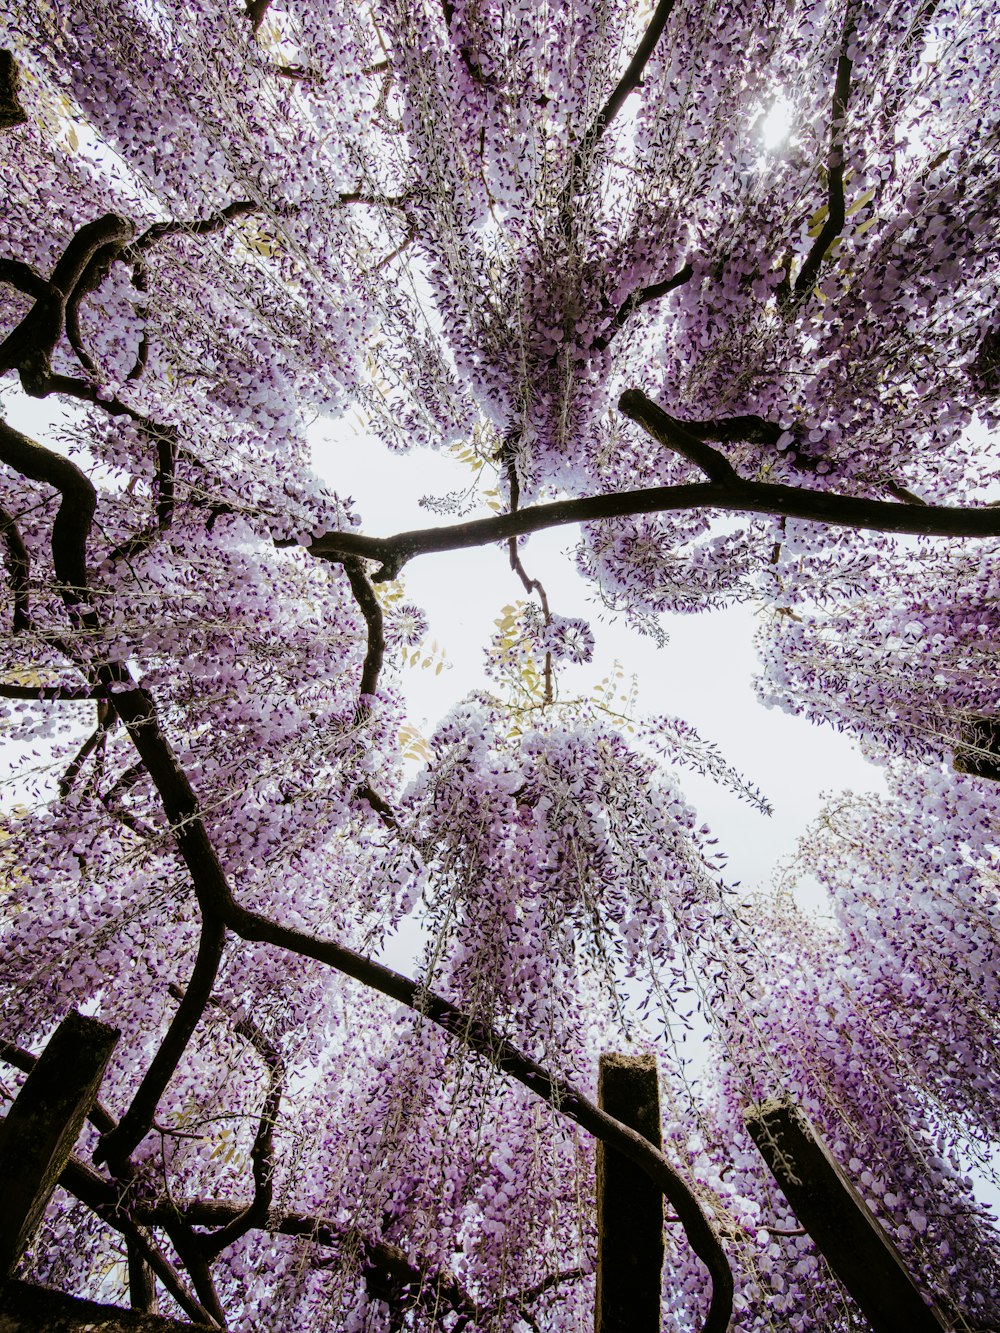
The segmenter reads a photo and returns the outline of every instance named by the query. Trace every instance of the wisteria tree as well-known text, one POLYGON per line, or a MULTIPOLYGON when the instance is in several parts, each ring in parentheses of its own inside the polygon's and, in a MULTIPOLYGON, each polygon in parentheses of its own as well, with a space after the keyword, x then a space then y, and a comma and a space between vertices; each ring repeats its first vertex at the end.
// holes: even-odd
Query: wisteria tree
POLYGON ((23 1270, 38 1282, 238 1330, 570 1330, 592 1326, 595 1139, 638 1162, 666 1196, 665 1330, 868 1328, 778 1191, 743 1127, 746 1106, 783 1092, 802 1105, 953 1330, 1000 1327, 1000 1235, 964 1172, 999 1136, 1000 1070, 997 1066, 1000 472, 994 436, 1000 380, 1000 14, 973 0, 746 0, 742 3, 341 0, 12 0, 0 28, 0 386, 61 409, 37 432, 0 421, 0 506, 5 594, 0 681, 8 738, 26 758, 2 813, 2 1082, 12 1094, 58 1019, 75 1006, 122 1030, 98 1103, 23 1270), (665 615, 752 601, 761 617, 762 699, 856 733, 890 775, 889 797, 835 799, 772 895, 738 895, 677 777, 687 764, 756 795, 682 719, 630 717, 559 695, 560 664, 590 658, 591 627, 550 605, 530 534, 575 525, 578 570, 614 618, 661 637, 665 615), (487 649, 483 689, 456 703, 413 769, 399 671, 426 628, 399 581, 411 560, 457 561, 472 546, 493 547, 525 594, 487 649), (312 466, 311 423, 351 416, 398 453, 433 448, 471 469, 468 491, 436 499, 427 528, 393 535, 312 466), (597 1054, 626 1047, 657 1055, 663 1100, 662 1151, 597 1107, 597 1054), (788 891, 795 875, 817 880, 835 910, 811 920, 788 891), (692 1013, 711 1055, 692 1069, 677 1027, 692 1013), (379 961, 399 931, 414 941, 410 976, 379 961))

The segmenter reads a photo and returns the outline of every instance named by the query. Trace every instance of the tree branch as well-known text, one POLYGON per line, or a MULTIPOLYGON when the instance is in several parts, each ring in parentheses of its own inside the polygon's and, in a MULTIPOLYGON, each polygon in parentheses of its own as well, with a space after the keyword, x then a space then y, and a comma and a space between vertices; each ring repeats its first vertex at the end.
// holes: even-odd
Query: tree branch
POLYGON ((851 86, 852 60, 847 54, 855 35, 853 0, 849 1, 843 29, 831 113, 830 146, 827 171, 828 183, 827 217, 804 262, 794 284, 794 295, 800 298, 811 291, 829 247, 841 233, 845 220, 844 177, 844 129, 851 86))
MULTIPOLYGON (((938 505, 914 505, 837 495, 830 492, 742 480, 734 475, 735 480, 660 487, 563 500, 532 506, 507 514, 439 527, 411 530, 380 538, 339 531, 319 536, 306 548, 317 558, 339 561, 352 555, 382 563, 373 582, 395 579, 407 561, 422 555, 471 548, 508 541, 510 537, 566 525, 645 514, 662 514, 702 508, 796 518, 858 530, 946 537, 985 538, 1000 536, 1000 513, 996 507, 963 508, 938 505)), ((297 545, 293 540, 277 540, 277 547, 297 545)))
POLYGON ((0 131, 13 128, 27 122, 28 117, 19 100, 19 70, 12 53, 7 50, 0 50, 0 131))
POLYGON ((621 395, 618 405, 620 411, 638 424, 652 437, 668 448, 680 454, 700 469, 710 481, 723 484, 738 483, 739 479, 735 471, 722 454, 706 445, 686 428, 685 424, 669 416, 666 412, 639 390, 629 389, 621 395))
MULTIPOLYGON (((210 1260, 253 1228, 265 1227, 272 1201, 273 1151, 273 1131, 280 1104, 285 1074, 284 1062, 278 1050, 257 1025, 247 1018, 235 1018, 221 1001, 213 999, 208 1002, 233 1020, 233 1030, 251 1045, 260 1055, 268 1070, 269 1084, 251 1151, 251 1158, 254 1183, 254 1195, 250 1204, 213 1234, 201 1238, 200 1247, 206 1259, 210 1260)), ((175 998, 183 998, 184 990, 172 983, 168 989, 175 998)))
POLYGON ((128 1108, 116 1128, 102 1136, 94 1156, 95 1163, 107 1162, 116 1175, 127 1177, 127 1159, 152 1126, 159 1101, 173 1075, 209 1000, 216 979, 225 941, 225 925, 213 914, 204 911, 196 962, 182 1000, 128 1108))
MULTIPOLYGON (((123 1215, 117 1186, 109 1182, 74 1155, 69 1160, 60 1177, 59 1184, 110 1226, 124 1235, 188 1316, 197 1322, 213 1324, 218 1321, 190 1294, 173 1266, 154 1243, 142 1233, 138 1224, 148 1225, 141 1208, 135 1208, 130 1218, 123 1215)), ((158 1225, 166 1225, 167 1217, 156 1218, 158 1225)))
POLYGON ((687 262, 676 274, 666 280, 638 289, 629 295, 616 313, 612 320, 607 333, 594 341, 593 345, 596 350, 604 350, 636 310, 687 283, 693 275, 693 267, 687 262))
POLYGON ((152 224, 130 245, 122 253, 122 259, 126 262, 135 262, 147 249, 166 237, 180 235, 202 236, 222 230, 228 222, 260 211, 261 205, 246 199, 232 202, 206 218, 189 222, 170 220, 152 224))
POLYGON ((90 755, 99 747, 106 738, 110 713, 113 721, 113 715, 108 704, 99 700, 97 706, 98 717, 95 729, 80 747, 58 782, 57 789, 60 800, 65 800, 70 794, 79 774, 90 755))
POLYGON ((645 68, 655 48, 673 8, 674 0, 659 0, 643 36, 628 66, 606 102, 585 134, 574 156, 569 181, 566 188, 566 203, 571 198, 583 167, 624 103, 629 94, 639 86, 645 68))
POLYGON ((367 628, 367 648, 359 688, 359 699, 355 715, 359 721, 367 716, 370 706, 365 700, 374 698, 384 658, 385 641, 384 636, 384 621, 381 607, 366 574, 361 560, 353 557, 348 557, 342 563, 350 584, 352 593, 365 620, 367 628))
MULTIPOLYGON (((454 1312, 477 1320, 482 1313, 451 1273, 409 1260, 401 1247, 367 1236, 352 1227, 316 1215, 290 1211, 270 1214, 255 1229, 307 1239, 321 1247, 359 1249, 363 1274, 372 1296, 388 1291, 407 1292, 415 1303, 433 1311, 444 1306, 454 1312)), ((244 1213, 242 1206, 219 1200, 192 1201, 176 1205, 171 1201, 129 1200, 132 1219, 144 1226, 226 1227, 244 1213)), ((116 1206, 115 1189, 77 1158, 72 1156, 60 1179, 60 1185, 103 1217, 116 1206)))
POLYGON ((0 282, 12 286, 37 300, 44 300, 52 294, 51 284, 38 273, 31 265, 19 260, 8 258, 0 258, 0 282))
MULTIPOLYGON (((0 374, 12 369, 18 370, 24 391, 32 396, 43 396, 48 390, 45 386, 51 375, 51 356, 64 327, 66 305, 97 254, 105 249, 118 250, 130 241, 134 230, 131 223, 113 214, 108 214, 80 227, 71 239, 56 266, 44 292, 40 288, 33 307, 0 345, 0 374)), ((23 276, 27 266, 8 261, 16 265, 23 276)))
MULTIPOLYGON (((480 1322, 484 1322, 488 1325, 508 1306, 516 1306, 523 1318, 526 1314, 525 1307, 532 1301, 557 1286, 580 1279, 586 1275, 581 1267, 550 1274, 545 1278, 522 1291, 503 1296, 477 1315, 480 1322)), ((468 1324, 459 1319, 451 1333, 462 1333, 468 1324)))

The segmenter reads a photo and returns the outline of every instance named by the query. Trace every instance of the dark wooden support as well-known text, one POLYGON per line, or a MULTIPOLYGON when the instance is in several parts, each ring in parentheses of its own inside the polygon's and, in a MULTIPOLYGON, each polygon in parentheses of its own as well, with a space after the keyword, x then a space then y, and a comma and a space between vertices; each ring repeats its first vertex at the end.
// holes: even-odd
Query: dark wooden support
POLYGON ((941 1333, 951 1327, 938 1309, 927 1303, 904 1265, 899 1252, 799 1108, 787 1098, 769 1100, 749 1108, 743 1115, 749 1132, 798 1219, 877 1333, 941 1333))
POLYGON ((12 53, 7 50, 0 50, 0 130, 13 128, 27 121, 27 116, 19 100, 19 70, 12 53))
POLYGON ((965 719, 960 727, 961 744, 955 748, 953 763, 954 771, 984 778, 994 781, 1000 781, 1000 719, 988 716, 972 716, 965 719))
POLYGON ((98 1330, 102 1333, 190 1333, 210 1329, 210 1325, 196 1325, 147 1313, 137 1312, 80 1299, 48 1289, 17 1281, 0 1284, 0 1333, 94 1333, 98 1330))
POLYGON ((98 1092, 108 1060, 120 1035, 116 1029, 72 1011, 49 1040, 0 1126, 0 1281, 10 1275, 37 1227, 98 1092))
MULTIPOLYGON (((661 1333, 661 1279, 664 1251, 662 1194, 639 1168, 603 1143, 597 1142, 597 1178, 598 1242, 596 1281, 595 1333, 661 1333)), ((661 1147, 661 1133, 658 1082, 655 1060, 652 1056, 630 1056, 608 1053, 599 1058, 598 1103, 603 1110, 642 1134, 657 1147, 661 1147)))
POLYGON ((154 1274, 142 1255, 132 1243, 127 1243, 127 1259, 129 1286, 129 1302, 132 1310, 155 1314, 158 1312, 158 1299, 154 1274))

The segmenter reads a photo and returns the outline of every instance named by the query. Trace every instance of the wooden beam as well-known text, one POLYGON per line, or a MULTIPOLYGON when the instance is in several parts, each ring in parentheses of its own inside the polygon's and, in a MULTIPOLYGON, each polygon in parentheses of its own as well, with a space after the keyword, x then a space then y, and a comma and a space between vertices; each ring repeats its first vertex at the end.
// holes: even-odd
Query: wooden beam
POLYGON ((195 1325, 153 1314, 138 1312, 81 1299, 19 1281, 9 1281, 0 1285, 0 1332, 5 1333, 94 1333, 98 1330, 102 1333, 188 1333, 210 1329, 210 1325, 195 1325))
POLYGON ((877 1333, 941 1333, 951 1327, 938 1309, 926 1301, 904 1264, 901 1255, 800 1109, 790 1099, 777 1098, 750 1107, 744 1114, 746 1127, 798 1219, 877 1333))
MULTIPOLYGON (((597 1148, 597 1178, 598 1242, 596 1281, 595 1333, 661 1333, 661 1277, 663 1261, 663 1195, 638 1167, 599 1141, 597 1148)), ((607 1052, 599 1058, 598 1102, 603 1110, 642 1134, 657 1147, 661 1146, 660 1110, 656 1064, 653 1056, 626 1056, 607 1052)))
POLYGON ((121 1033, 96 1020, 71 1011, 53 1035, 29 1074, 0 1127, 0 1181, 3 1185, 0 1206, 0 1281, 10 1275, 37 1227, 98 1092, 105 1068, 121 1033))

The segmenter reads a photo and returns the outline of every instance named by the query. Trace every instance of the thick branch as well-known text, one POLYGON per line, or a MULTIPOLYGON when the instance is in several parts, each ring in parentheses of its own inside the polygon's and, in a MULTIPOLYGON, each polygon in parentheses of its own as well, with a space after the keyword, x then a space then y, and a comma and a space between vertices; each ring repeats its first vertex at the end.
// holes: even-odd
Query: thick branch
POLYGON ((7 50, 0 50, 0 130, 10 129, 26 122, 28 118, 19 100, 19 89, 20 81, 18 67, 12 53, 7 50))
POLYGON ((7 258, 0 258, 0 282, 12 286, 37 300, 44 299, 51 294, 51 285, 31 265, 19 260, 7 258))
MULTIPOLYGON (((70 794, 77 778, 86 761, 106 736, 106 728, 104 722, 99 720, 95 729, 83 743, 67 767, 59 781, 57 787, 59 798, 63 801, 70 794)), ((97 708, 100 714, 100 703, 97 708)))
POLYGON ((66 335, 81 365, 91 375, 96 374, 96 366, 83 344, 79 320, 81 304, 87 296, 97 291, 107 277, 115 259, 121 256, 122 251, 120 243, 113 243, 96 250, 79 280, 67 297, 64 314, 66 335))
MULTIPOLYGON (((359 1252, 363 1274, 373 1295, 386 1290, 406 1291, 412 1300, 430 1310, 448 1309, 468 1319, 478 1320, 483 1314, 450 1272, 411 1261, 398 1246, 361 1234, 357 1229, 316 1215, 292 1211, 270 1214, 256 1229, 289 1236, 302 1237, 321 1247, 338 1248, 348 1247, 359 1252)), ((130 1200, 131 1216, 142 1226, 228 1227, 245 1212, 240 1205, 218 1200, 191 1201, 176 1205, 170 1201, 130 1200)), ((116 1198, 115 1189, 77 1158, 71 1158, 60 1180, 61 1185, 102 1217, 114 1210, 116 1198)), ((518 1299, 529 1300, 532 1293, 521 1293, 518 1299)))
POLYGON ((357 788, 355 794, 358 798, 365 801, 387 827, 398 833, 403 832, 400 822, 392 806, 368 783, 357 788))
MULTIPOLYGON (((837 495, 829 492, 740 480, 734 476, 733 481, 689 484, 612 493, 527 507, 514 513, 445 526, 407 531, 382 538, 337 531, 315 539, 308 548, 315 557, 339 561, 350 555, 381 562, 382 567, 374 577, 376 582, 394 579, 406 563, 417 556, 476 547, 508 541, 510 537, 554 527, 638 515, 705 509, 789 517, 859 530, 946 537, 986 538, 1000 536, 1000 513, 996 507, 966 508, 936 505, 913 505, 837 495)), ((277 546, 297 544, 279 540, 277 546)))
POLYGON ((375 695, 379 676, 383 663, 385 646, 383 617, 381 607, 375 595, 360 559, 349 557, 342 562, 349 581, 352 592, 365 620, 367 628, 367 648, 359 688, 358 715, 364 713, 367 707, 366 701, 375 695))
POLYGON ((86 544, 96 505, 96 491, 87 477, 73 462, 44 448, 0 420, 0 460, 31 480, 52 486, 60 492, 62 500, 53 525, 51 542, 54 566, 64 600, 69 598, 74 604, 87 585, 86 544))
POLYGON ((113 214, 108 214, 80 227, 71 239, 56 266, 44 292, 39 291, 32 309, 0 345, 0 374, 15 368, 19 371, 23 388, 28 394, 36 396, 47 391, 42 387, 50 377, 50 358, 63 329, 66 303, 83 278, 96 254, 108 248, 120 248, 131 239, 133 232, 131 223, 113 214))
MULTIPOLYGON (((207 899, 230 895, 227 882, 199 817, 196 798, 161 731, 150 699, 132 680, 123 664, 109 663, 97 668, 98 681, 107 691, 161 795, 180 850, 191 873, 204 917, 197 959, 188 989, 123 1121, 101 1141, 98 1152, 102 1161, 113 1155, 117 1170, 152 1125, 158 1100, 169 1081, 208 1000, 221 957, 225 933, 219 917, 208 908, 207 899)), ((86 544, 97 500, 93 484, 77 466, 0 422, 0 459, 33 480, 53 486, 60 491, 61 503, 53 525, 51 546, 56 575, 70 613, 88 630, 98 633, 101 625, 95 611, 86 606, 87 577, 86 544)))
POLYGON ((826 219, 807 256, 795 281, 794 288, 796 296, 800 297, 812 290, 824 258, 831 244, 841 233, 845 220, 844 175, 844 128, 851 86, 852 61, 848 54, 855 35, 853 5, 849 4, 843 30, 831 111, 830 149, 828 159, 828 209, 826 219))
POLYGON ((187 235, 200 236, 214 233, 224 228, 228 222, 260 211, 260 205, 247 199, 232 202, 207 218, 188 222, 173 220, 152 224, 123 252, 122 259, 131 262, 161 239, 177 235, 187 235))
POLYGON ((270 4, 270 0, 245 0, 245 13, 250 22, 252 32, 255 36, 260 28, 270 4))
POLYGON ((698 467, 711 481, 726 484, 739 481, 738 475, 722 454, 706 445, 686 428, 685 424, 673 418, 639 390, 631 389, 621 395, 618 405, 620 411, 638 424, 650 435, 666 447, 680 454, 698 467))
MULTIPOLYGON (((119 1203, 118 1189, 78 1158, 72 1156, 60 1179, 60 1184, 110 1226, 124 1235, 139 1257, 149 1266, 187 1315, 199 1323, 213 1324, 217 1322, 205 1307, 190 1294, 173 1266, 160 1250, 142 1231, 139 1224, 146 1225, 146 1220, 137 1208, 129 1219, 123 1216, 119 1203)), ((159 1225, 165 1225, 167 1218, 157 1218, 159 1225)))

